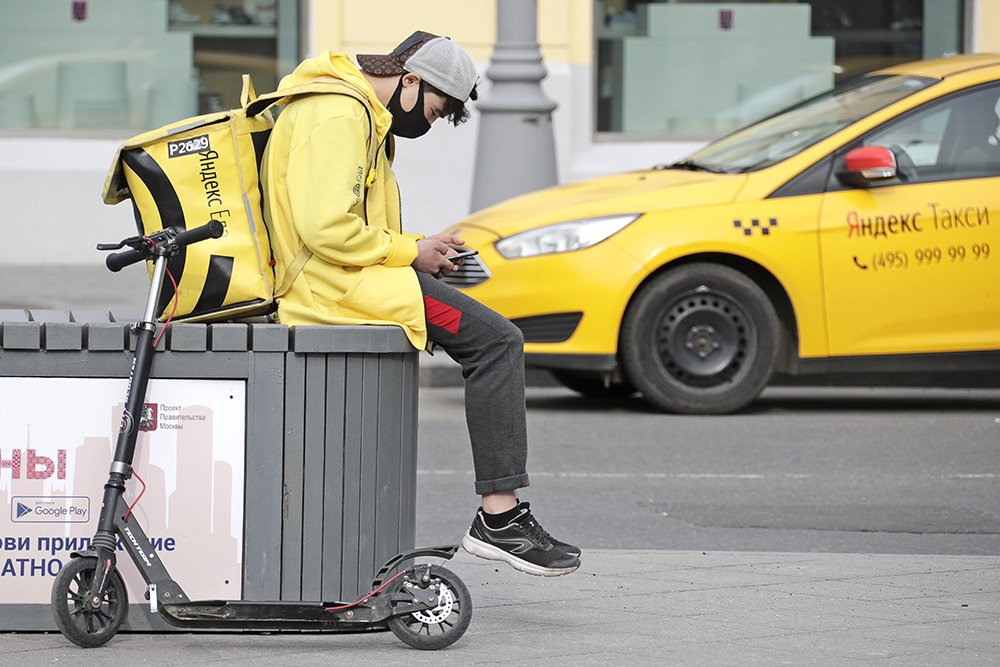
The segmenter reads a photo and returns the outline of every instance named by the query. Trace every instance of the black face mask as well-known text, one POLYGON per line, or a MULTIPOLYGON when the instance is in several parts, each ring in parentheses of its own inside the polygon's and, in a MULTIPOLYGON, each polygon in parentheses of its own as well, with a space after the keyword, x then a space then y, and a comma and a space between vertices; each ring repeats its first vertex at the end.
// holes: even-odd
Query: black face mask
POLYGON ((387 106, 393 118, 390 130, 396 136, 407 138, 417 138, 429 131, 431 125, 424 114, 424 82, 420 80, 416 104, 410 111, 404 111, 401 106, 400 99, 402 88, 402 76, 387 106))

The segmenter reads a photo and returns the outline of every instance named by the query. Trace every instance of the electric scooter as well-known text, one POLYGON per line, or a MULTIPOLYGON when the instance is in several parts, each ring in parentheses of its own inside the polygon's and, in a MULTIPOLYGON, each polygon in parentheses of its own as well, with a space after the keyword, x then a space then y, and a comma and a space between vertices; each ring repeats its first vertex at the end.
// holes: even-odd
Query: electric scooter
POLYGON ((417 549, 393 556, 374 576, 371 593, 352 603, 328 602, 190 600, 179 584, 173 580, 123 497, 126 483, 133 475, 132 462, 156 344, 155 306, 158 302, 168 259, 189 244, 224 235, 224 226, 215 220, 206 225, 182 232, 170 227, 146 236, 133 236, 115 244, 99 244, 98 250, 122 250, 107 256, 106 264, 112 272, 147 259, 154 263, 143 320, 133 325, 137 338, 120 430, 104 493, 97 529, 89 550, 75 553, 54 579, 51 601, 56 624, 66 638, 85 649, 104 645, 116 634, 127 615, 129 598, 116 565, 116 543, 119 539, 146 582, 150 610, 177 627, 243 630, 315 630, 335 632, 361 632, 389 629, 406 644, 417 649, 442 649, 462 637, 472 618, 472 601, 467 588, 458 576, 440 565, 415 563, 416 557, 452 558, 458 545, 417 549))

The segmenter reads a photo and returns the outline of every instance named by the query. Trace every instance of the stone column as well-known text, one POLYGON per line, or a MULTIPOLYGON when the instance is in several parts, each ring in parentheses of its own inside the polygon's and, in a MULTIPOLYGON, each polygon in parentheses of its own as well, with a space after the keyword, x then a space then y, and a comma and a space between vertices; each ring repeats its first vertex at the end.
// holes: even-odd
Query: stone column
POLYGON ((552 117, 556 104, 543 93, 540 82, 547 75, 537 40, 537 0, 497 0, 497 39, 494 52, 485 76, 493 83, 488 97, 475 105, 481 114, 470 210, 476 211, 511 197, 557 183, 556 159, 552 117))

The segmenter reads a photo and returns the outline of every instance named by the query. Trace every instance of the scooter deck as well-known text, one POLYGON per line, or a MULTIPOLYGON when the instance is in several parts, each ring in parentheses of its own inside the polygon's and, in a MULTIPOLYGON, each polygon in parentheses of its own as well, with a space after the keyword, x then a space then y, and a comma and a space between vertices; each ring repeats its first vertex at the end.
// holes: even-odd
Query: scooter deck
MULTIPOLYGON (((158 611, 169 624, 182 627, 221 628, 233 626, 249 629, 317 629, 333 631, 364 631, 384 628, 384 623, 390 616, 430 610, 438 605, 437 595, 434 591, 416 586, 400 592, 375 594, 353 603, 336 602, 209 600, 159 604, 158 611)), ((457 544, 438 547, 417 549, 399 554, 390 559, 376 575, 373 588, 381 586, 383 577, 400 562, 420 556, 434 556, 449 559, 457 550, 457 544)))
POLYGON ((370 629, 383 628, 385 620, 393 615, 400 615, 432 609, 439 603, 435 591, 414 588, 403 593, 374 597, 356 604, 338 602, 242 601, 205 600, 179 604, 164 604, 158 609, 167 622, 182 627, 224 628, 230 626, 251 629, 312 629, 352 631, 364 630, 367 623, 373 625, 370 629))

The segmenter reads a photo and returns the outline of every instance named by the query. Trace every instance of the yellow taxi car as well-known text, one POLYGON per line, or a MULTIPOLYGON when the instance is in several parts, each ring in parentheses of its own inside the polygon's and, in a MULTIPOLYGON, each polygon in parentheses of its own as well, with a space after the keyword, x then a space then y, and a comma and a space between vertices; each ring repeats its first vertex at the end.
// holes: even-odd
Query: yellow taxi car
POLYGON ((684 413, 723 413, 739 410, 755 399, 775 374, 1000 370, 1000 55, 970 55, 904 64, 874 72, 850 84, 801 103, 712 143, 678 163, 536 191, 478 212, 451 229, 481 253, 447 280, 512 320, 524 333, 527 365, 551 370, 562 383, 585 394, 639 393, 658 409, 684 413))

